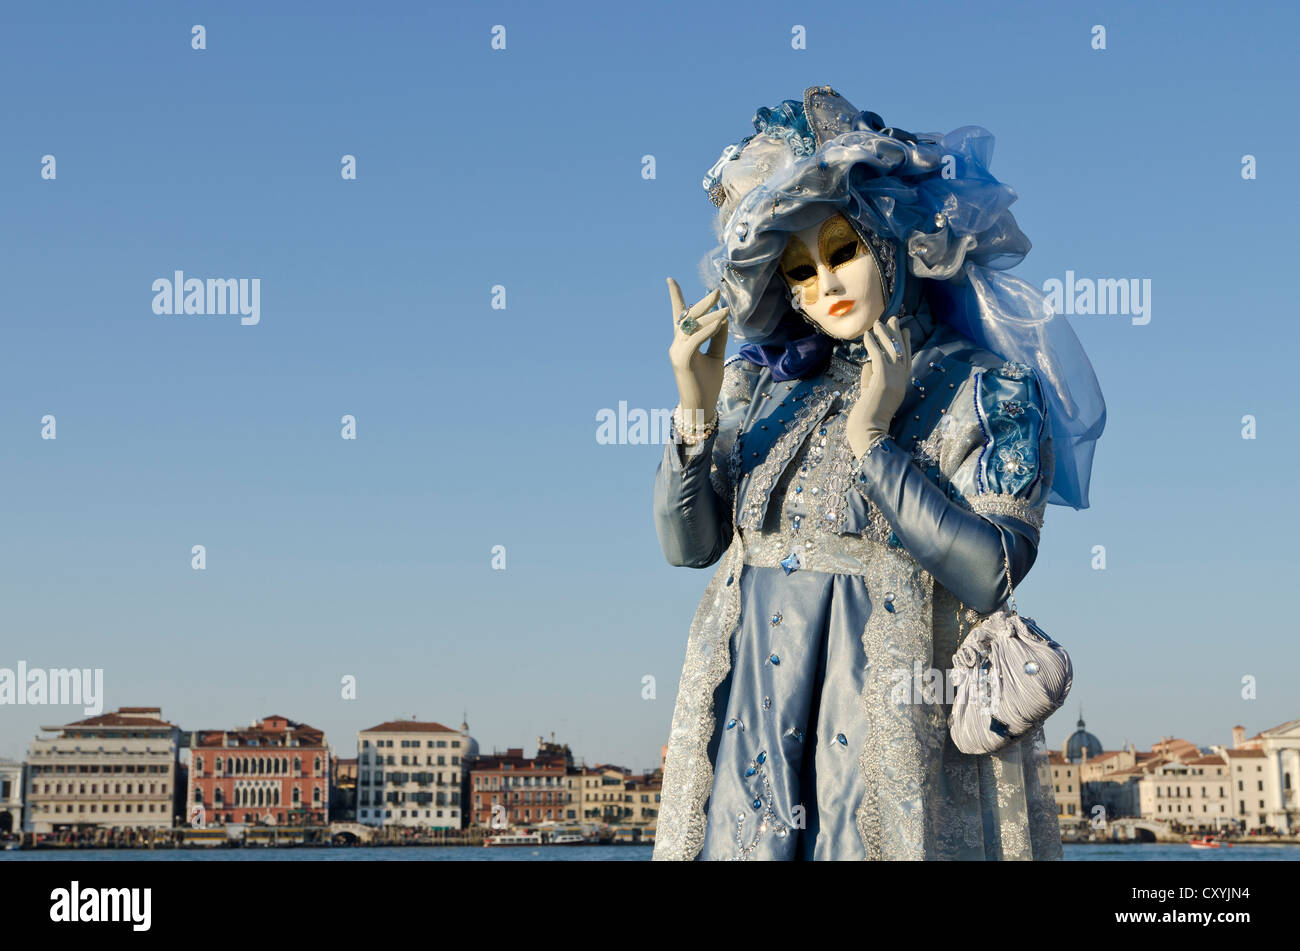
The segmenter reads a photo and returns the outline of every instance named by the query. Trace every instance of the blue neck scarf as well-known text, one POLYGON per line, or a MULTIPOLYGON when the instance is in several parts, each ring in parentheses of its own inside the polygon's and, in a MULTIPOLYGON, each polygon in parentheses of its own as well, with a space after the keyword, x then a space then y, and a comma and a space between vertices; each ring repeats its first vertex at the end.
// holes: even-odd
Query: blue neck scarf
POLYGON ((770 368, 773 380, 784 381, 802 378, 816 373, 827 363, 836 341, 825 333, 814 330, 806 336, 790 341, 784 345, 766 345, 748 344, 741 347, 738 353, 751 363, 770 368))

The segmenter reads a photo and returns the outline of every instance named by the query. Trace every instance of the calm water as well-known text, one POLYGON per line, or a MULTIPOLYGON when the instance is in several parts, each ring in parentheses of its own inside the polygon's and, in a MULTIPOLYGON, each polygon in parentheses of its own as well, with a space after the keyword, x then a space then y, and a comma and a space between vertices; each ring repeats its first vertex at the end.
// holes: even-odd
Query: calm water
MULTIPOLYGON (((652 850, 650 846, 555 846, 547 847, 386 847, 266 849, 262 848, 150 850, 37 850, 0 852, 0 861, 87 860, 126 861, 549 861, 648 861, 652 850)), ((1065 845, 1066 861, 1263 861, 1300 861, 1300 846, 1240 846, 1215 850, 1194 850, 1184 845, 1065 845)))

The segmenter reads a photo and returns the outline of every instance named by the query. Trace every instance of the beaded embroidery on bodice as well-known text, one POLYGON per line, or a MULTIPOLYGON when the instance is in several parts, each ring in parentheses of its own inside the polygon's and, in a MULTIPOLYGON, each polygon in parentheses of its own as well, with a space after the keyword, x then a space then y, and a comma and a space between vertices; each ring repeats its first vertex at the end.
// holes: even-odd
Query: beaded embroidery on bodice
MULTIPOLYGON (((746 563, 767 566, 781 565, 788 573, 799 568, 861 575, 870 543, 888 543, 892 530, 882 514, 869 501, 870 523, 869 531, 846 533, 845 525, 855 463, 846 433, 848 415, 858 395, 861 367, 835 356, 828 368, 821 386, 831 393, 839 392, 830 412, 804 435, 774 487, 761 531, 756 529, 752 519, 738 528, 745 536, 746 563)), ((783 457, 779 443, 751 477, 763 478, 762 468, 778 465, 783 457)), ((790 435, 798 438, 798 430, 793 426, 790 435)))

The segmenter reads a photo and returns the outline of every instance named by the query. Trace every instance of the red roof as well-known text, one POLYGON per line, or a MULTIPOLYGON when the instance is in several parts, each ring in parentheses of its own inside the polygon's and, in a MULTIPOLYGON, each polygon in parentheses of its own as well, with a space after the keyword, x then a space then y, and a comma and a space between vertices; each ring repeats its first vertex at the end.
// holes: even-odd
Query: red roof
POLYGON ((429 732, 434 733, 438 732, 459 734, 461 731, 446 726, 437 722, 429 721, 400 720, 398 721, 389 721, 359 732, 362 733, 413 732, 429 732))
POLYGON ((1265 754, 1262 750, 1254 749, 1225 749, 1225 754, 1231 757, 1251 757, 1264 758, 1265 754))
POLYGON ((547 770, 558 769, 567 773, 567 763, 563 755, 544 755, 532 758, 506 755, 479 756, 471 769, 471 773, 500 771, 508 767, 511 772, 536 769, 547 770))
MULTIPOLYGON (((266 717, 261 723, 271 720, 283 720, 288 724, 289 730, 263 728, 259 725, 239 729, 195 731, 192 746, 219 748, 226 746, 231 738, 243 741, 258 741, 259 747, 265 739, 284 737, 286 732, 293 738, 298 740, 301 746, 311 747, 324 745, 324 734, 322 730, 279 716, 266 717)), ((267 748, 290 748, 276 744, 267 744, 267 748)), ((246 744, 235 744, 242 747, 246 744)))
POLYGON ((1115 751, 1108 751, 1100 753, 1094 756, 1089 757, 1088 762, 1091 763, 1095 763, 1105 759, 1120 755, 1124 751, 1120 750, 1115 751))
POLYGON ((66 725, 68 728, 79 727, 114 726, 139 727, 170 728, 175 725, 153 717, 124 716, 117 712, 92 717, 66 725))

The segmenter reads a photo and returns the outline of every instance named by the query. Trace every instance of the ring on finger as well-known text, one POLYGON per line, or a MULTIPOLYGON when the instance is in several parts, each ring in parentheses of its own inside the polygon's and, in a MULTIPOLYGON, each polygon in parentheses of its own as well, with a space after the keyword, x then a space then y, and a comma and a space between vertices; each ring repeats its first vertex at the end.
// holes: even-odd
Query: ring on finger
POLYGON ((899 341, 895 339, 891 339, 892 346, 897 357, 900 358, 903 356, 903 351, 899 341))
POLYGON ((683 334, 689 336, 695 333, 699 328, 699 322, 689 314, 690 308, 685 306, 679 316, 678 321, 678 326, 683 334))

